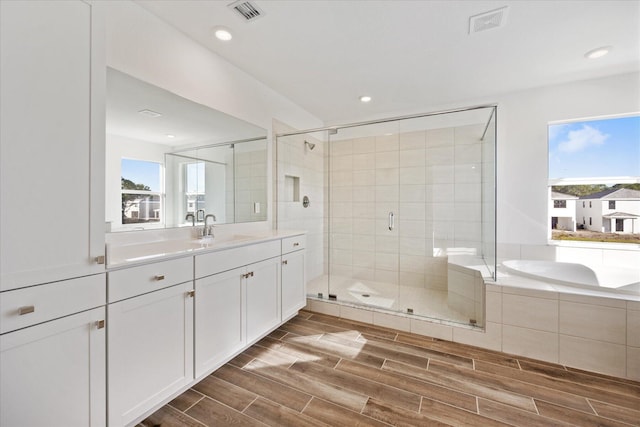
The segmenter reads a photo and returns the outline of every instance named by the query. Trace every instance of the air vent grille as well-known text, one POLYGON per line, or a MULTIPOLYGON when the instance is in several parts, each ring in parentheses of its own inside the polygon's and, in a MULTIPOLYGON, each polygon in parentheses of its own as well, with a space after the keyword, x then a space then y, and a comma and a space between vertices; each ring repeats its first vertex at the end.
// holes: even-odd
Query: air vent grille
POLYGON ((506 20, 507 7, 502 8, 469 17, 469 34, 476 33, 499 27, 504 26, 506 20))
POLYGON ((253 3, 245 0, 240 0, 229 4, 229 7, 236 11, 237 13, 247 21, 252 21, 261 17, 264 15, 264 12, 253 3))

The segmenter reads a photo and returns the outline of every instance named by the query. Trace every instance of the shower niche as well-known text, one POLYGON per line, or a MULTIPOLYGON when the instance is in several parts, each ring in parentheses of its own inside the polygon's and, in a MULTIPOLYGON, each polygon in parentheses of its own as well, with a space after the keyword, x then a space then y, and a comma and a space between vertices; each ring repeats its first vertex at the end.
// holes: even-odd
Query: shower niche
POLYGON ((329 300, 336 303, 411 316, 417 316, 476 327, 484 327, 484 280, 494 278, 496 261, 495 216, 495 182, 496 106, 476 107, 332 127, 322 130, 291 132, 277 135, 276 184, 277 228, 282 229, 304 229, 308 231, 307 293, 309 298, 329 300), (293 204, 295 194, 311 194, 315 203, 305 210, 300 202, 293 204))

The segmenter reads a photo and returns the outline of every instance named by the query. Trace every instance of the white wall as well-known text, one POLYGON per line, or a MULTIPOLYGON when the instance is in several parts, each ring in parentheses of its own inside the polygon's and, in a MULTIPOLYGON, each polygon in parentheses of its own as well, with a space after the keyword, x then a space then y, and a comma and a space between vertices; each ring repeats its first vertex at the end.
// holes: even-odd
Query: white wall
POLYGON ((546 245, 548 232, 547 194, 548 166, 547 123, 553 121, 626 113, 640 111, 640 72, 551 86, 513 93, 498 97, 499 106, 498 117, 498 231, 498 243, 546 245))

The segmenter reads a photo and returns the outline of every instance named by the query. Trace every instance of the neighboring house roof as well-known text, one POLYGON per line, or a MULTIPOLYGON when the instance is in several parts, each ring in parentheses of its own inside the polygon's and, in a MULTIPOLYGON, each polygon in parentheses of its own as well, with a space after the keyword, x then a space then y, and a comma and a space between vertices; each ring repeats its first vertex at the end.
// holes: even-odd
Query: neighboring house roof
POLYGON ((612 218, 625 219, 640 218, 640 216, 638 215, 628 213, 620 212, 614 212, 614 213, 603 215, 604 218, 612 218))
POLYGON ((554 200, 561 200, 574 199, 578 199, 578 197, 573 195, 563 193, 552 191, 551 194, 551 198, 554 200))
POLYGON ((611 200, 620 199, 636 199, 640 200, 640 191, 626 188, 620 188, 618 189, 610 189, 580 197, 580 199, 607 199, 611 200))

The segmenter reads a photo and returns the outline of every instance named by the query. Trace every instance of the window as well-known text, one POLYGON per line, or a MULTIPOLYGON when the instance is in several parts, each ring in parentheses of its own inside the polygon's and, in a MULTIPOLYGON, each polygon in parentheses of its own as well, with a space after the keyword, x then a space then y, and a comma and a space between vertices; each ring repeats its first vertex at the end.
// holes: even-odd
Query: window
POLYGON ((554 208, 566 208, 567 206, 567 201, 565 200, 554 200, 554 208))
MULTIPOLYGON (((552 240, 566 240, 608 242, 619 242, 621 238, 612 231, 622 226, 609 217, 611 210, 640 217, 640 114, 634 113, 613 117, 599 118, 550 123, 548 127, 548 167, 549 205, 558 208, 560 202, 558 192, 562 195, 561 199, 566 201, 566 210, 549 213, 549 217, 558 216, 558 224, 567 224, 568 226, 548 230, 552 240), (587 230, 585 220, 589 216, 589 226, 595 225, 595 229, 587 230), (578 223, 581 216, 582 224, 578 223)), ((640 244, 640 227, 627 227, 629 236, 625 236, 624 243, 640 244)))
POLYGON ((121 202, 122 224, 160 223, 162 220, 162 209, 161 205, 162 195, 161 190, 162 182, 161 178, 162 174, 162 164, 149 161, 126 159, 122 159, 121 164, 121 202))

